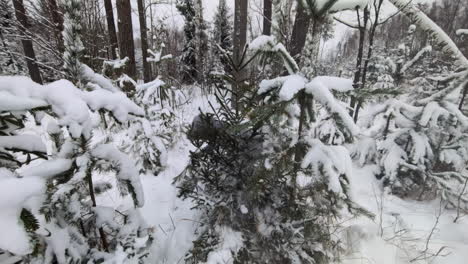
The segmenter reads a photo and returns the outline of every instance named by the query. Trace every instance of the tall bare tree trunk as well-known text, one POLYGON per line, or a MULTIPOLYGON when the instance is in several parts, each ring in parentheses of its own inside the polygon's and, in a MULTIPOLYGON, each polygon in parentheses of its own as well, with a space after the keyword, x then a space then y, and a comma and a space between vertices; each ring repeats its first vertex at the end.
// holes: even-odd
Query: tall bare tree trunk
POLYGON ((290 53, 293 57, 297 58, 297 56, 301 53, 306 41, 306 36, 308 31, 311 18, 306 11, 302 5, 300 0, 297 6, 297 12, 293 28, 291 39, 291 49, 290 53))
POLYGON ((27 63, 27 65, 31 79, 36 82, 42 84, 42 78, 36 60, 35 54, 32 42, 30 38, 25 33, 29 26, 23 0, 13 0, 13 3, 17 20, 18 20, 21 25, 21 32, 23 36, 22 41, 23 48, 27 63))
MULTIPOLYGON (((374 0, 374 5, 376 8, 375 13, 375 17, 370 30, 368 38, 369 40, 367 55, 367 56, 364 61, 364 64, 362 72, 362 79, 360 85, 362 89, 364 89, 366 84, 367 78, 367 74, 370 60, 373 54, 374 43, 374 39, 377 27, 379 26, 379 19, 381 8, 383 4, 383 0, 374 0)), ((357 104, 354 115, 354 122, 356 123, 359 117, 359 112, 363 102, 361 98, 357 104)))
POLYGON ((147 29, 146 22, 145 1, 143 0, 137 0, 139 17, 140 28, 141 40, 142 58, 143 60, 143 76, 144 82, 148 82, 151 81, 151 67, 147 60, 148 56, 148 48, 147 29))
POLYGON ((246 44, 247 34, 247 28, 248 6, 248 0, 235 0, 235 9, 233 39, 233 51, 235 66, 234 73, 236 81, 236 87, 234 88, 233 103, 234 108, 238 111, 239 109, 239 99, 241 96, 243 85, 242 85, 246 78, 245 69, 241 69, 244 49, 246 44))
POLYGON ((51 19, 54 24, 54 33, 56 38, 57 44, 60 54, 63 54, 64 50, 64 43, 62 33, 64 28, 63 23, 64 22, 63 17, 61 13, 58 8, 57 1, 55 0, 48 0, 47 3, 48 3, 48 7, 50 11, 51 19))
POLYGON ((114 16, 112 2, 111 0, 104 0, 105 9, 106 13, 107 27, 108 27, 109 37, 111 52, 111 58, 113 59, 117 59, 116 50, 118 47, 117 37, 115 24, 114 20, 114 16))
POLYGON ((234 46, 234 59, 237 64, 241 58, 246 42, 247 34, 248 0, 235 0, 235 7, 234 30, 233 42, 234 46))
POLYGON ((263 35, 271 35, 271 28, 272 22, 271 24, 272 16, 272 0, 264 0, 263 13, 263 35))
POLYGON ((129 58, 129 63, 127 69, 127 74, 132 78, 136 79, 136 69, 135 54, 134 43, 132 22, 131 11, 131 7, 130 0, 117 0, 116 5, 117 5, 118 19, 119 37, 120 59, 127 57, 129 58))

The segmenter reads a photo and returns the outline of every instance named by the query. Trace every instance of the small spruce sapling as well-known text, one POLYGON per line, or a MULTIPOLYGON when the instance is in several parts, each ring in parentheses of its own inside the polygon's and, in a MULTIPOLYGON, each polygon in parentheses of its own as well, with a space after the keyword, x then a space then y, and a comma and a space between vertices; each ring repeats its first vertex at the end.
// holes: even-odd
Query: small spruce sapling
POLYGON ((280 55, 291 75, 263 81, 257 89, 257 96, 262 100, 246 100, 242 111, 235 111, 218 95, 218 100, 221 107, 212 114, 200 114, 193 122, 188 137, 197 148, 191 155, 190 165, 176 180, 181 198, 193 200, 196 208, 202 212, 197 238, 186 257, 187 263, 211 262, 229 258, 232 263, 248 263, 258 261, 273 263, 313 263, 329 261, 335 258, 340 250, 340 243, 332 234, 339 225, 333 220, 341 216, 345 207, 352 214, 365 212, 352 202, 348 192, 349 186, 351 162, 348 152, 341 146, 326 145, 315 137, 313 130, 305 129, 299 143, 297 138, 299 113, 296 102, 301 91, 313 95, 329 112, 334 114, 352 138, 358 130, 343 105, 334 98, 331 89, 343 90, 352 89, 350 82, 339 78, 329 77, 316 78, 311 81, 297 74, 299 67, 282 45, 275 43, 274 37, 262 36, 250 43, 250 56, 246 61, 258 55, 280 55), (327 86, 325 80, 332 80, 332 86, 327 86), (297 160, 298 149, 304 154, 297 160))

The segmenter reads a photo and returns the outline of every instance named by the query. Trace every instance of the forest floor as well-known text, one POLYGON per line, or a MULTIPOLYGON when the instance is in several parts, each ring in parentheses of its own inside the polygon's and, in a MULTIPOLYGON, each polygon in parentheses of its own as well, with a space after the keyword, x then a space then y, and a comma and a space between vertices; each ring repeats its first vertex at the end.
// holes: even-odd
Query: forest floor
MULTIPOLYGON (((466 264, 468 259, 468 216, 461 217, 455 224, 456 211, 442 208, 439 200, 423 201, 403 200, 384 191, 380 181, 375 178, 373 172, 376 167, 368 166, 361 168, 355 165, 350 181, 353 198, 355 202, 375 215, 374 219, 363 217, 344 219, 341 228, 335 234, 344 241, 347 252, 341 257, 342 264, 399 264, 422 263, 445 264, 466 264)), ((197 212, 191 209, 192 205, 190 201, 184 201, 177 197, 177 189, 173 184, 174 179, 184 170, 189 161, 190 151, 195 149, 185 136, 181 136, 169 151, 167 166, 158 176, 150 175, 141 176, 145 194, 145 205, 142 209, 142 214, 148 224, 154 228, 155 238, 151 259, 151 263, 171 264, 184 263, 184 255, 190 248, 194 239, 197 226, 199 226, 197 212)), ((181 126, 187 126, 198 113, 200 109, 204 111, 210 111, 207 97, 194 93, 193 100, 179 109, 177 114, 181 126)), ((116 199, 120 199, 117 194, 109 194, 100 199, 102 203, 114 203, 116 199)))

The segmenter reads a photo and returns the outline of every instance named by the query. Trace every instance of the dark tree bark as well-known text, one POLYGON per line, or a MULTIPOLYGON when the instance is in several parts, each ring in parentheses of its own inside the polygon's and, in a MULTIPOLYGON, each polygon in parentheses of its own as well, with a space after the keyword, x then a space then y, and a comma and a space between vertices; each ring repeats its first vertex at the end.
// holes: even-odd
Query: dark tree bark
POLYGON ((307 13, 301 3, 298 3, 297 8, 297 13, 296 15, 291 38, 291 48, 290 53, 293 57, 297 58, 300 53, 301 53, 306 41, 306 36, 308 31, 311 18, 307 13))
POLYGON ((15 11, 16 17, 19 22, 21 26, 21 32, 23 36, 22 41, 23 48, 27 63, 27 65, 31 79, 36 82, 42 84, 42 78, 37 64, 34 50, 32 42, 29 38, 25 32, 29 26, 27 17, 24 5, 23 0, 13 0, 13 4, 15 11))
POLYGON ((64 50, 64 43, 62 33, 64 28, 63 23, 64 22, 62 14, 59 10, 56 0, 48 0, 47 3, 48 3, 48 7, 50 11, 51 19, 54 24, 54 32, 57 43, 58 49, 61 54, 63 54, 64 50))
POLYGON ((234 58, 236 63, 239 63, 244 49, 246 44, 247 32, 247 28, 248 6, 248 0, 235 0, 235 7, 234 30, 233 42, 234 46, 234 58))
MULTIPOLYGON (((362 63, 363 59, 364 51, 364 43, 367 27, 369 16, 369 11, 367 7, 364 10, 363 22, 361 25, 361 20, 360 16, 359 9, 356 9, 359 26, 359 45, 356 64, 356 69, 354 75, 353 82, 353 86, 356 92, 359 90, 363 67, 362 63)), ((350 115, 354 117, 355 115, 355 109, 359 99, 354 96, 351 97, 350 106, 351 110, 350 111, 350 115)))
POLYGON ((245 69, 241 69, 242 66, 243 54, 246 43, 247 35, 247 28, 248 6, 248 0, 235 0, 235 13, 234 20, 233 43, 233 53, 235 66, 233 72, 236 82, 236 84, 233 90, 234 93, 232 103, 237 113, 240 109, 239 100, 243 91, 243 84, 246 78, 246 74, 245 69))
POLYGON ((131 11, 131 7, 130 0, 117 0, 116 5, 117 5, 118 19, 119 37, 120 59, 127 57, 129 58, 129 62, 127 66, 127 74, 132 78, 136 79, 136 69, 135 54, 134 43, 132 22, 131 11))
POLYGON ((272 0, 264 0, 263 13, 263 35, 271 35, 271 31, 272 9, 272 0))
POLYGON ((463 111, 463 108, 465 101, 468 91, 468 83, 465 83, 462 96, 459 106, 459 110, 463 111))
POLYGON ((117 59, 116 51, 118 47, 118 44, 116 30, 114 19, 114 16, 112 2, 111 0, 104 0, 104 2, 106 14, 107 25, 109 34, 109 39, 111 51, 111 58, 113 59, 117 59))
POLYGON ((143 64, 143 76, 144 82, 148 82, 151 81, 151 70, 150 65, 147 61, 148 55, 148 46, 147 31, 146 20, 145 5, 145 1, 143 0, 138 0, 137 2, 138 6, 139 20, 140 25, 141 43, 142 54, 143 64))
MULTIPOLYGON (((375 8, 376 6, 375 18, 372 24, 371 29, 368 36, 369 40, 367 56, 364 61, 364 64, 362 72, 362 78, 360 86, 363 88, 365 87, 367 80, 367 73, 369 65, 370 60, 373 54, 374 43, 374 39, 377 27, 381 24, 379 24, 379 19, 381 8, 383 4, 383 0, 374 0, 375 8)), ((354 122, 356 123, 359 117, 359 113, 360 109, 362 106, 362 99, 358 100, 358 101, 354 115, 354 122)))

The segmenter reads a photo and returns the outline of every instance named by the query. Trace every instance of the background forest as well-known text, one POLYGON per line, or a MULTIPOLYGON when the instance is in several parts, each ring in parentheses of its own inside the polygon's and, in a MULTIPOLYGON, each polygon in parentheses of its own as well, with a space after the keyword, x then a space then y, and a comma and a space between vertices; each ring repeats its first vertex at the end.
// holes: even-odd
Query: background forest
POLYGON ((212 263, 275 263, 288 264, 363 263, 396 264, 411 263, 466 264, 468 253, 468 2, 461 0, 65 0, 0 0, 0 263, 212 263))

